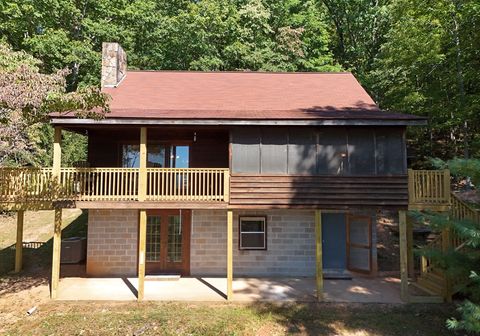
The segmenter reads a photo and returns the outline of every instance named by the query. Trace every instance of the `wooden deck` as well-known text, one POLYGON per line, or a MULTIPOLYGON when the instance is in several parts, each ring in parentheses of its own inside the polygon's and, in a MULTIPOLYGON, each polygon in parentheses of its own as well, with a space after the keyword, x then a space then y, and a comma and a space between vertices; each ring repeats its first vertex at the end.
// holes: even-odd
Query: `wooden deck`
POLYGON ((132 168, 61 168, 55 175, 52 168, 0 168, 0 208, 7 210, 28 210, 62 208, 117 208, 134 207, 140 209, 156 208, 160 202, 162 207, 191 209, 232 208, 298 207, 327 209, 334 208, 346 208, 354 206, 393 207, 414 210, 449 211, 452 204, 450 193, 450 175, 448 170, 408 170, 408 176, 333 177, 323 176, 292 176, 230 175, 229 168, 132 168))
POLYGON ((147 168, 145 172, 145 178, 142 182, 141 168, 60 168, 58 176, 54 176, 52 168, 0 168, 0 208, 11 210, 21 210, 50 209, 55 207, 112 208, 120 208, 137 204, 140 209, 162 202, 165 206, 199 208, 223 207, 227 205, 229 200, 230 175, 228 169, 220 168, 147 168))

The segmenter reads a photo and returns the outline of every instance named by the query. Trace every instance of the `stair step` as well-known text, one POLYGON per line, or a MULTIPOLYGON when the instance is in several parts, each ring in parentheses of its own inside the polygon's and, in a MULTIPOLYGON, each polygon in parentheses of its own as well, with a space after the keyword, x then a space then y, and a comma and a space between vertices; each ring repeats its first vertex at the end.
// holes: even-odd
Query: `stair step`
POLYGON ((444 301, 444 299, 440 296, 437 295, 433 296, 410 296, 409 299, 409 303, 443 303, 444 301))
POLYGON ((427 288, 433 292, 437 295, 439 295, 443 296, 444 291, 444 287, 441 285, 429 279, 423 278, 421 277, 417 279, 417 283, 423 287, 427 288))
MULTIPOLYGON (((436 297, 436 296, 440 297, 438 293, 428 288, 423 286, 417 282, 411 282, 410 285, 421 291, 426 293, 430 295, 428 296, 432 296, 436 297)), ((442 300, 443 302, 443 297, 442 300)))
POLYGON ((434 282, 439 284, 440 285, 445 286, 446 282, 446 280, 444 276, 431 272, 427 272, 429 273, 424 273, 420 276, 423 278, 425 278, 433 281, 434 282))

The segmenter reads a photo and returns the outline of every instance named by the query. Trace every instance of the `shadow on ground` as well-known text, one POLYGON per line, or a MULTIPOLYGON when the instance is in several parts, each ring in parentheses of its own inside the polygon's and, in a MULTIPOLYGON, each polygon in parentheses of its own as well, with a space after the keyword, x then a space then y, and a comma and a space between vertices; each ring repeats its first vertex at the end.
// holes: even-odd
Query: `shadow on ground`
MULTIPOLYGON (((15 244, 4 249, 0 250, 0 295, 11 294, 15 293, 37 286, 48 283, 50 278, 50 271, 52 252, 53 240, 52 238, 33 248, 23 248, 23 270, 18 274, 13 274, 15 259, 15 244)), ((83 213, 62 230, 62 238, 77 237, 86 237, 87 233, 87 222, 88 218, 86 210, 81 212, 83 213)), ((51 225, 53 234, 53 223, 47 223, 44 225, 51 225)))
POLYGON ((279 304, 258 302, 249 306, 260 316, 274 318, 275 322, 283 326, 287 334, 314 335, 387 335, 391 336, 400 335, 456 335, 452 331, 438 326, 445 326, 445 320, 455 314, 454 306, 450 304, 413 305, 401 304, 372 304, 350 303, 346 304, 332 303, 291 303, 279 304), (432 326, 437 326, 435 333, 433 333, 432 326))

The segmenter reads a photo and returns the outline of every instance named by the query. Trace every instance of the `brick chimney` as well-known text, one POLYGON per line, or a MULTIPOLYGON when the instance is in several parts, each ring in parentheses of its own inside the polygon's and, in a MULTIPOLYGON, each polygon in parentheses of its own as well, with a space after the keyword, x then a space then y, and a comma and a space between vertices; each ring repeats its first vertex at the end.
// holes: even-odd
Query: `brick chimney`
POLYGON ((119 84, 126 75, 127 65, 127 56, 125 52, 119 43, 107 42, 102 43, 102 63, 101 86, 102 88, 107 87, 115 87, 119 85, 119 84))

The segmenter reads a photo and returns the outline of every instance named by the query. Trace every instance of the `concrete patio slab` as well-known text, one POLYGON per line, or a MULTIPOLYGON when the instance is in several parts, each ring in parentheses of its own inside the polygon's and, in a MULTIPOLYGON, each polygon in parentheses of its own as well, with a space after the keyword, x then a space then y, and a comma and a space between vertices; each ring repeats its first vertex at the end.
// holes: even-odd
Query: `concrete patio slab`
MULTIPOLYGON (((315 279, 311 278, 237 278, 233 280, 234 301, 241 302, 270 301, 315 301, 315 279)), ((379 278, 367 278, 355 277, 350 280, 324 280, 324 301, 331 302, 360 302, 401 303, 399 279, 391 277, 379 278)), ((205 278, 183 277, 176 281, 145 281, 145 300, 174 301, 225 301, 226 278, 205 278)), ((136 300, 138 278, 63 278, 59 283, 58 300, 136 300)))

